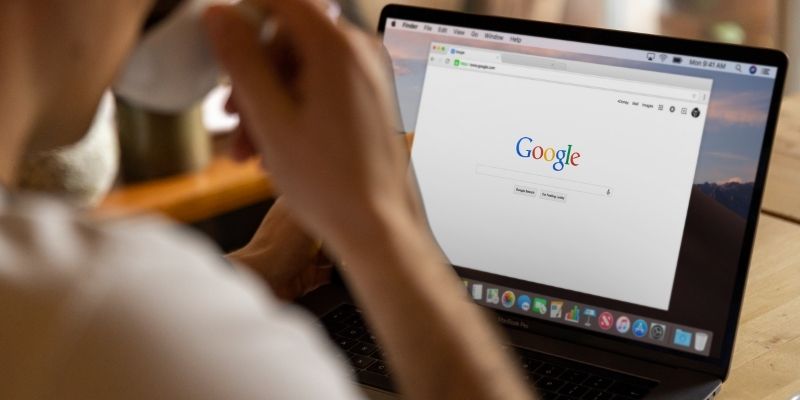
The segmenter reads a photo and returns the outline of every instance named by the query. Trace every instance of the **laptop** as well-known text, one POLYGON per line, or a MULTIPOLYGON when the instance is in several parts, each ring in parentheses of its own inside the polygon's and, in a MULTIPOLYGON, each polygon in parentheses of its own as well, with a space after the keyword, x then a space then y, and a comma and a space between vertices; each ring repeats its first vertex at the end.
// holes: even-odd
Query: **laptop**
MULTIPOLYGON (((545 399, 710 399, 719 393, 728 374, 787 65, 786 56, 776 51, 589 28, 391 5, 383 10, 379 29, 392 60, 404 132, 413 136, 412 165, 431 230, 474 302, 495 314, 530 384, 545 399)), ((394 398, 391 369, 343 284, 333 284, 303 298, 348 357, 359 381, 373 398, 394 398)))

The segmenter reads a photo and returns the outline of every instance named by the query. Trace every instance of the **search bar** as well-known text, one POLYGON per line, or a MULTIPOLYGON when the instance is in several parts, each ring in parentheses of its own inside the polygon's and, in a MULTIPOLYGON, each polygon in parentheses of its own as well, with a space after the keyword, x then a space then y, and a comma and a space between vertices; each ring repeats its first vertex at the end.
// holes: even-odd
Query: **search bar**
POLYGON ((547 68, 557 70, 567 70, 567 64, 563 62, 559 62, 548 58, 519 54, 504 53, 502 56, 502 63, 539 68, 547 68))
POLYGON ((530 185, 532 184, 540 187, 540 189, 556 190, 581 193, 608 198, 612 196, 614 191, 608 186, 543 175, 510 169, 485 165, 481 164, 476 164, 476 174, 530 185))

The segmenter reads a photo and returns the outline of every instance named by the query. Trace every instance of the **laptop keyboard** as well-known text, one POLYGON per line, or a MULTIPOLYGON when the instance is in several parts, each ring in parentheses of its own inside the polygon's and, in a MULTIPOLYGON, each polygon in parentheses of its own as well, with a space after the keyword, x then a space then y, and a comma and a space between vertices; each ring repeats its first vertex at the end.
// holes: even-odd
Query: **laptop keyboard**
MULTIPOLYGON (((515 348, 518 355, 525 379, 537 390, 542 400, 619 400, 642 399, 656 386, 655 382, 567 360, 541 353, 515 348)), ((384 360, 383 352, 366 325, 359 309, 349 304, 343 304, 321 318, 322 324, 336 344, 345 354, 359 382, 366 385, 392 392, 396 391, 391 378, 391 373, 384 360)))

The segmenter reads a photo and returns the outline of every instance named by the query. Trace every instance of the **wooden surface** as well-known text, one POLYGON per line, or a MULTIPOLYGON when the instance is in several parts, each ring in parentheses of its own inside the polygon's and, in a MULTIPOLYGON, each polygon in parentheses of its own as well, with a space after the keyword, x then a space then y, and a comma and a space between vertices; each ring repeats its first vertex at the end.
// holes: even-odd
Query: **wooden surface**
POLYGON ((274 196, 273 186, 267 174, 263 172, 257 159, 242 163, 237 163, 219 154, 205 170, 197 173, 123 187, 113 191, 93 214, 101 218, 116 218, 148 213, 160 213, 181 222, 193 223, 245 207, 274 196))
POLYGON ((724 385, 720 399, 731 400, 789 400, 792 395, 800 394, 800 225, 768 215, 762 215, 758 230, 734 355, 731 375, 724 385))
POLYGON ((763 207, 764 212, 760 220, 735 350, 731 375, 723 387, 721 399, 766 400, 789 400, 792 396, 800 394, 800 95, 785 100, 783 107, 769 172, 763 207))
POLYGON ((763 205, 763 210, 768 213, 786 218, 800 223, 800 95, 795 95, 785 100, 782 109, 771 161, 763 205))

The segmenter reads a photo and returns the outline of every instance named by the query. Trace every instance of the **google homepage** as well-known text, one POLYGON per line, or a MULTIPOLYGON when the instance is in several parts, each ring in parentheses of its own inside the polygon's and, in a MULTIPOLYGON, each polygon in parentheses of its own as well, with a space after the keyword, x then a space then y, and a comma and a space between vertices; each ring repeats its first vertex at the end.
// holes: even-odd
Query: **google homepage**
POLYGON ((516 59, 516 63, 506 63, 513 55, 434 42, 426 73, 411 157, 430 225, 440 245, 453 265, 664 310, 669 305, 712 81, 665 74, 541 58, 516 59))

